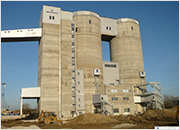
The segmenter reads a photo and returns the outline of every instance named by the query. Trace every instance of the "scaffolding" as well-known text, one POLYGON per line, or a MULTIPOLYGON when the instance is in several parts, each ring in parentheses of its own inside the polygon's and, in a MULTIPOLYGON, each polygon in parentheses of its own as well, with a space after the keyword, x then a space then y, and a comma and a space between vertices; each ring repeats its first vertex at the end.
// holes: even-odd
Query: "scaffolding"
POLYGON ((108 95, 93 95, 93 104, 95 108, 95 113, 99 113, 103 115, 109 116, 110 115, 114 115, 114 111, 113 104, 108 102, 108 95))
POLYGON ((164 109, 164 103, 163 98, 162 87, 161 83, 157 82, 148 82, 147 84, 134 86, 135 87, 139 89, 140 91, 140 93, 134 93, 134 96, 140 96, 141 98, 141 104, 145 104, 146 106, 150 106, 151 104, 152 108, 153 109, 160 110, 164 109), (147 92, 147 86, 150 85, 151 89, 150 93, 148 90, 147 92))

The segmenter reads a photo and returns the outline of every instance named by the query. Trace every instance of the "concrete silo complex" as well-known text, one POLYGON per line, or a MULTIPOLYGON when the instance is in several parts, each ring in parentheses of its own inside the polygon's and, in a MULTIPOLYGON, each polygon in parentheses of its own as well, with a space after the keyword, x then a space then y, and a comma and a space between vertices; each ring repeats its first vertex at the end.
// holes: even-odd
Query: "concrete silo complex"
POLYGON ((10 30, 15 33, 8 34, 1 31, 2 39, 1 37, 2 42, 10 41, 39 40, 38 68, 38 87, 34 88, 23 88, 21 91, 21 109, 22 107, 22 99, 31 97, 37 99, 37 106, 39 114, 41 110, 48 111, 53 111, 57 114, 59 118, 64 117, 74 117, 86 113, 99 113, 107 115, 132 114, 135 114, 139 112, 143 112, 147 107, 147 101, 143 100, 145 96, 146 86, 144 66, 140 33, 139 24, 137 20, 130 18, 126 18, 114 19, 102 17, 97 13, 89 11, 78 11, 74 12, 62 11, 61 8, 50 6, 43 6, 40 19, 39 29, 21 30, 21 34, 16 30, 10 30), (111 62, 103 62, 102 57, 102 50, 101 41, 108 41, 110 46, 110 52, 111 62), (12 34, 17 36, 12 39, 12 34))

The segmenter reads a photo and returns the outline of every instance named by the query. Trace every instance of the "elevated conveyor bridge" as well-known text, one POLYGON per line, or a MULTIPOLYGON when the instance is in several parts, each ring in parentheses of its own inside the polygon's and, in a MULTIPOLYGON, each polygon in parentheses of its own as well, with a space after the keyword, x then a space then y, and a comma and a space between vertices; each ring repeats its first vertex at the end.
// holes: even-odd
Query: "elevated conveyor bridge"
POLYGON ((1 31, 1 42, 15 42, 30 41, 39 41, 42 36, 42 29, 40 28, 34 28, 30 29, 25 29, 9 30, 5 30, 1 31))

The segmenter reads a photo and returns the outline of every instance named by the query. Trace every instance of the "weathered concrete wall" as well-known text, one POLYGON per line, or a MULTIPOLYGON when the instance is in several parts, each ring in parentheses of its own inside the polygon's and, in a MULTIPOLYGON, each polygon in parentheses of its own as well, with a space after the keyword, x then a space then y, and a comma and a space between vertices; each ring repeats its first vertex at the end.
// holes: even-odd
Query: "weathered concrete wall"
POLYGON ((96 80, 95 79, 93 76, 93 68, 95 68, 100 69, 101 73, 101 75, 102 76, 98 77, 98 83, 101 84, 103 83, 103 78, 102 59, 102 55, 101 38, 100 19, 92 15, 77 15, 73 17, 74 22, 76 26, 76 30, 78 30, 75 32, 76 42, 76 57, 77 69, 85 71, 84 72, 84 96, 85 108, 86 112, 93 112, 92 97, 92 96, 95 92, 95 85, 92 83, 96 80))
POLYGON ((62 98, 61 102, 62 108, 62 115, 65 117, 73 117, 71 116, 72 106, 72 51, 71 47, 72 43, 71 23, 73 21, 67 20, 61 20, 61 41, 62 45, 61 48, 61 66, 62 64, 61 71, 61 86, 62 90, 61 92, 62 98))
MULTIPOLYGON (((107 86, 103 86, 99 87, 99 88, 101 92, 101 94, 107 94, 108 96, 108 102, 112 103, 114 108, 115 109, 119 109, 119 115, 120 114, 124 114, 124 110, 125 108, 129 108, 130 110, 129 114, 134 114, 136 110, 134 103, 133 91, 132 86, 128 85, 105 85, 107 86), (130 99, 126 100, 123 100, 123 97, 127 97, 130 99), (112 98, 116 99, 118 100, 113 100, 112 98), (125 90, 127 91, 124 91, 125 90)), ((118 113, 115 113, 116 116, 118 113)))
POLYGON ((59 51, 60 41, 59 37, 60 33, 60 26, 58 25, 44 23, 42 27, 42 37, 39 44, 38 64, 38 86, 42 87, 41 88, 41 97, 39 101, 38 108, 39 106, 39 112, 40 112, 42 108, 45 111, 55 111, 58 116, 60 112, 60 110, 59 105, 60 107, 59 100, 59 75, 59 56, 60 52, 59 51))

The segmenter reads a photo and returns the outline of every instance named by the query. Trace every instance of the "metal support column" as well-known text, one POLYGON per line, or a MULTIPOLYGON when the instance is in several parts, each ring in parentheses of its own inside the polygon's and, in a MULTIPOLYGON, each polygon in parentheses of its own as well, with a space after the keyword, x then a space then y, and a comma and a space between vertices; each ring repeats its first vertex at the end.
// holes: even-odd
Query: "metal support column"
POLYGON ((22 109, 23 101, 23 97, 21 97, 20 101, 21 99, 20 104, 20 114, 22 117, 22 109))
POLYGON ((95 96, 98 92, 97 91, 97 76, 95 76, 95 96))

